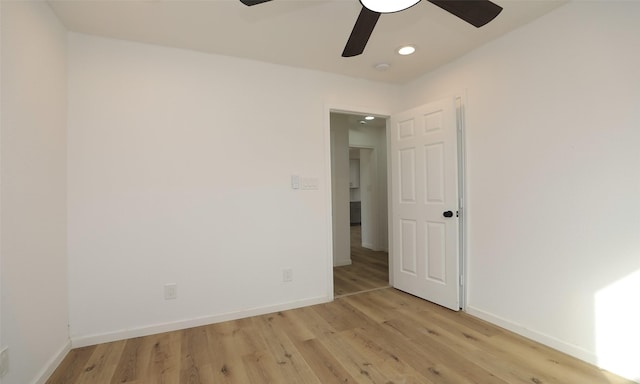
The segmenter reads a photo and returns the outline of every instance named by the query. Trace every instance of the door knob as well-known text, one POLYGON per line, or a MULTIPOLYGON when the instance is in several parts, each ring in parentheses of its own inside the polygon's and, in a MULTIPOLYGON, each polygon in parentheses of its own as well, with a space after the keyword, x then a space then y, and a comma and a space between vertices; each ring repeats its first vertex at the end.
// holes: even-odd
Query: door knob
POLYGON ((451 211, 445 211, 444 213, 443 211, 443 216, 447 218, 453 217, 453 212, 451 211))

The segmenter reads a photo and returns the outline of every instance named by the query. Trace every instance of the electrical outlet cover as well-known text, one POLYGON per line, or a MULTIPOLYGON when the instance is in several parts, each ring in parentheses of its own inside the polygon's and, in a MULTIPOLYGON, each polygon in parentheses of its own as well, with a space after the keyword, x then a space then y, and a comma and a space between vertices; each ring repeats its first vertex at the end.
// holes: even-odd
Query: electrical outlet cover
POLYGON ((177 299, 177 284, 175 283, 169 283, 164 285, 164 299, 166 300, 177 299))

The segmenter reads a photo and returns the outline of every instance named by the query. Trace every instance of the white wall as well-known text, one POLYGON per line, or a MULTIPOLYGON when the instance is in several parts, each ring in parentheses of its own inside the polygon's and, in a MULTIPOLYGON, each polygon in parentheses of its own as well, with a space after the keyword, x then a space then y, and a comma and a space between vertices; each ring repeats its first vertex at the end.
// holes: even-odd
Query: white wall
POLYGON ((640 342, 638 294, 640 290, 640 110, 640 38, 640 2, 576 2, 565 6, 405 87, 402 91, 404 109, 466 89, 468 98, 466 121, 469 249, 468 308, 471 313, 503 325, 630 378, 640 380, 637 346, 640 342))
POLYGON ((332 216, 333 224, 332 228, 333 240, 333 266, 351 265, 350 236, 350 191, 349 187, 350 179, 349 152, 348 141, 349 137, 348 130, 348 123, 345 115, 341 114, 331 113, 330 117, 332 164, 332 216))
POLYGON ((69 44, 69 138, 68 142, 70 297, 71 338, 75 346, 329 300, 332 294, 331 275, 329 117, 328 106, 358 103, 373 110, 389 109, 396 87, 304 70, 194 52, 71 34, 69 44), (319 190, 291 190, 291 174, 319 178, 319 190), (162 296, 164 283, 178 284, 178 300, 165 301, 162 296), (293 268, 294 282, 282 283, 282 268, 293 268))
POLYGON ((377 179, 376 152, 371 148, 361 148, 359 160, 360 175, 361 227, 361 245, 366 248, 377 250, 377 230, 380 224, 378 217, 378 204, 376 185, 377 179))
MULTIPOLYGON (((364 246, 375 250, 388 251, 388 213, 387 172, 387 150, 386 127, 380 127, 361 125, 352 125, 349 130, 349 145, 353 147, 368 148, 372 149, 373 167, 375 174, 371 176, 372 186, 371 195, 373 199, 372 203, 369 209, 362 207, 363 215, 362 240, 364 246), (373 221, 374 225, 368 227, 367 222, 371 223, 373 221), (365 220, 367 218, 374 220, 365 220)), ((361 185, 360 192, 362 195, 366 186, 361 185)), ((361 152, 360 160, 363 160, 361 152)), ((363 168, 361 162, 361 173, 363 168)))
POLYGON ((361 202, 360 183, 360 149, 355 149, 349 148, 349 198, 350 202, 361 202))
POLYGON ((45 2, 4 2, 0 3, 2 17, 2 37, 1 174, 1 276, 2 286, 0 347, 9 346, 9 372, 2 380, 2 384, 26 384, 44 381, 69 348, 68 322, 66 226, 66 32, 45 2))

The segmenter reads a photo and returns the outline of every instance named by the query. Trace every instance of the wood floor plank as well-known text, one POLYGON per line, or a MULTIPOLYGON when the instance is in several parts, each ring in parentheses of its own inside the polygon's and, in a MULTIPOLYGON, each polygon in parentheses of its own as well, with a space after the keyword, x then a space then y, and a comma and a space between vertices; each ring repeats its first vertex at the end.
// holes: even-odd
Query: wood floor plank
POLYGON ((272 314, 269 318, 272 325, 280 329, 286 329, 287 336, 293 341, 303 341, 315 338, 315 334, 307 326, 304 322, 298 320, 295 313, 300 311, 296 310, 293 310, 291 311, 279 312, 272 314))
MULTIPOLYGON (((587 384, 600 382, 599 381, 607 377, 601 370, 589 364, 571 357, 563 353, 509 332, 502 332, 490 340, 490 345, 500 351, 499 357, 507 355, 515 356, 517 361, 522 364, 526 364, 536 368, 536 370, 552 376, 556 381, 566 380, 572 382, 578 382, 587 384)), ((614 379, 609 382, 615 383, 614 379)))
POLYGON ((314 338, 319 338, 328 334, 332 334, 337 332, 335 328, 330 324, 315 310, 318 306, 313 307, 306 307, 297 309, 291 315, 294 320, 303 323, 308 331, 312 333, 314 338))
POLYGON ((256 350, 263 350, 265 347, 257 347, 260 341, 252 339, 249 335, 252 328, 249 319, 243 319, 243 321, 231 322, 225 322, 211 325, 206 328, 207 340, 209 347, 210 357, 210 361, 213 377, 213 382, 223 384, 238 384, 250 382, 242 358, 243 356, 251 353, 256 350))
POLYGON ((361 326, 368 325, 372 327, 376 327, 376 322, 359 311, 351 305, 344 299, 340 299, 328 304, 323 304, 313 307, 319 315, 338 332, 355 328, 361 326))
MULTIPOLYGON (((517 344, 504 344, 500 342, 503 333, 497 334, 489 338, 480 333, 468 328, 464 329, 450 327, 450 321, 444 316, 433 312, 424 317, 429 324, 435 325, 450 337, 457 344, 461 345, 469 351, 475 351, 478 356, 491 345, 493 359, 492 364, 496 361, 502 362, 507 361, 516 366, 525 366, 529 368, 520 376, 527 376, 531 381, 550 382, 561 382, 561 378, 574 382, 589 383, 589 377, 577 377, 569 374, 569 372, 561 368, 557 360, 553 361, 547 357, 551 350, 545 351, 548 353, 540 353, 537 349, 543 347, 538 344, 527 345, 523 343, 517 344)), ((564 358, 558 355, 559 361, 564 358)))
POLYGON ((397 317, 398 315, 397 307, 392 303, 385 300, 381 300, 379 295, 371 294, 360 294, 349 296, 344 298, 345 301, 368 317, 377 322, 381 323, 389 319, 397 317))
POLYGON ((322 345, 318 339, 311 339, 295 344, 308 363, 315 374, 322 383, 355 383, 356 381, 346 370, 335 356, 322 345))
POLYGON ((149 362, 151 349, 146 342, 148 348, 145 348, 145 339, 140 337, 127 340, 119 361, 113 374, 111 382, 112 384, 123 383, 129 383, 134 382, 145 377, 149 362))
POLYGON ((367 361, 371 367, 375 367, 385 376, 385 382, 426 383, 433 383, 428 379, 410 365, 401 360, 396 351, 387 344, 383 345, 384 339, 379 339, 379 333, 371 330, 365 330, 361 328, 357 328, 353 330, 342 332, 340 335, 353 349, 358 351, 367 361))
POLYGON ((336 297, 389 286, 389 278, 388 253, 375 251, 362 247, 361 242, 361 226, 351 226, 351 265, 343 266, 334 268, 334 294, 336 297))
POLYGON ((242 360, 246 369, 246 373, 249 380, 247 383, 259 383, 282 384, 286 384, 286 381, 282 374, 277 362, 273 355, 268 350, 263 350, 261 351, 257 351, 251 354, 243 356, 242 360))
POLYGON ((437 339, 425 340, 419 326, 410 320, 401 318, 397 318, 385 322, 386 332, 397 332, 408 338, 406 342, 399 343, 400 338, 388 336, 386 345, 390 348, 395 347, 396 353, 409 364, 437 383, 481 383, 485 384, 510 383, 510 381, 499 378, 489 370, 482 366, 475 360, 454 351, 446 344, 437 339))
MULTIPOLYGON (((438 317, 435 312, 425 311, 418 313, 412 317, 419 325, 414 328, 418 331, 413 338, 421 344, 433 345, 439 342, 440 346, 439 351, 452 350, 455 355, 461 356, 468 360, 473 361, 478 365, 509 383, 558 383, 562 382, 545 370, 521 359, 516 353, 501 350, 497 348, 486 348, 491 343, 486 337, 470 329, 451 328, 451 322, 438 317)), ((406 326, 400 327, 407 330, 406 326)))
MULTIPOLYGON (((473 362, 451 353, 444 345, 424 345, 414 342, 415 335, 421 335, 418 331, 419 325, 409 319, 401 312, 397 312, 397 317, 383 322, 380 327, 370 331, 362 328, 355 331, 364 334, 384 347, 386 351, 400 361, 412 367, 432 382, 439 383, 464 383, 468 381, 475 383, 504 383, 489 372, 479 367, 473 362)), ((379 295, 378 291, 362 295, 379 295)))
POLYGON ((91 356, 88 360, 85 368, 76 381, 79 384, 109 383, 120 359, 121 354, 125 346, 126 342, 125 340, 97 345, 91 356))
POLYGON ((362 291, 367 290, 356 282, 352 281, 351 277, 349 272, 344 270, 345 267, 335 267, 334 270, 334 293, 335 297, 339 297, 353 293, 362 291), (342 270, 339 269, 342 268, 342 270))
POLYGON ((213 374, 211 364, 211 358, 209 355, 209 344, 207 338, 206 326, 187 329, 182 331, 181 352, 180 383, 191 384, 205 384, 213 382, 213 374))
POLYGON ((281 328, 274 319, 279 315, 272 313, 271 315, 257 316, 254 320, 270 351, 277 365, 281 377, 286 377, 293 382, 304 384, 321 384, 320 382, 293 343, 287 335, 286 329, 281 328))
POLYGON ((117 383, 140 384, 233 384, 350 383, 411 384, 631 384, 627 380, 461 312, 454 312, 391 288, 386 288, 341 298, 329 303, 266 315, 72 350, 46 383, 51 384, 104 384, 117 383))
POLYGON ((172 384, 180 382, 181 353, 182 347, 181 343, 182 331, 177 331, 149 336, 152 345, 150 359, 149 357, 148 376, 150 381, 159 384, 172 384))
POLYGON ((328 335, 320 340, 322 344, 335 358, 351 376, 355 379, 357 383, 367 384, 374 383, 389 383, 385 374, 379 371, 367 357, 363 355, 362 351, 355 348, 346 341, 341 332, 336 334, 328 335))
POLYGON ((47 380, 46 384, 56 384, 75 383, 80 375, 85 369, 88 361, 96 349, 96 346, 89 346, 87 347, 77 348, 70 353, 63 361, 51 377, 47 380))

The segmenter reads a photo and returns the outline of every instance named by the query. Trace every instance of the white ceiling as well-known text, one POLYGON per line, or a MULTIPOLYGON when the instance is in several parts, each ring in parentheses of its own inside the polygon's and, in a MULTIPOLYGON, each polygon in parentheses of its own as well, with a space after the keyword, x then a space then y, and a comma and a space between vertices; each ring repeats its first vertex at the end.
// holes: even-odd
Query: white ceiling
POLYGON ((108 0, 48 0, 51 6, 64 25, 71 31, 108 37, 200 51, 323 71, 390 83, 405 83, 457 57, 566 3, 559 0, 492 0, 505 9, 496 19, 479 29, 472 26, 425 0, 403 12, 382 15, 363 55, 351 58, 342 58, 341 54, 361 7, 359 0, 278 0, 250 7, 245 6, 238 0, 108 0), (418 50, 414 55, 407 57, 398 56, 394 50, 405 44, 414 44, 418 50), (375 70, 374 65, 387 62, 391 67, 386 71, 375 70))

